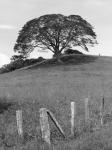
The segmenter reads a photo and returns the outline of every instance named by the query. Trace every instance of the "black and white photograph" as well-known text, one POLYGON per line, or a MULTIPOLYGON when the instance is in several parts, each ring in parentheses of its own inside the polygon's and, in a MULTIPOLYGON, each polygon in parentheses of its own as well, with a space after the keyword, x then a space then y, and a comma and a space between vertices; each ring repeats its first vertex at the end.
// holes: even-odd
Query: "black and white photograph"
POLYGON ((112 150, 112 36, 112 0, 0 0, 0 150, 112 150))

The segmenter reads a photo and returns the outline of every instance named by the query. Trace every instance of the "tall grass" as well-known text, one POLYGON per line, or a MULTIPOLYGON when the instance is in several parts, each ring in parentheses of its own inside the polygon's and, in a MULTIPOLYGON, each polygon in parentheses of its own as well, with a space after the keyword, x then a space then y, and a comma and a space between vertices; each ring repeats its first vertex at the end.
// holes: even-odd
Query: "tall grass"
POLYGON ((93 148, 100 149, 107 146, 108 149, 111 145, 111 129, 109 123, 111 124, 112 101, 111 103, 112 96, 112 82, 111 78, 112 74, 112 61, 106 58, 106 60, 99 58, 96 62, 88 64, 70 65, 63 65, 45 68, 35 68, 27 70, 14 72, 8 74, 0 75, 0 98, 1 106, 5 101, 7 108, 0 115, 0 141, 1 145, 11 146, 10 148, 14 149, 15 146, 18 150, 21 143, 18 139, 16 123, 15 113, 17 109, 22 109, 23 113, 23 118, 24 140, 21 146, 24 149, 29 149, 34 150, 38 147, 43 150, 48 148, 45 143, 42 142, 39 124, 39 108, 44 107, 51 110, 54 115, 64 130, 68 138, 65 140, 62 139, 54 125, 50 121, 51 135, 54 150, 62 149, 60 150, 68 149, 74 149, 78 150, 87 149, 93 150, 93 148), (75 120, 75 137, 71 140, 70 125, 70 102, 75 100, 77 107, 77 114, 75 120), (108 124, 108 126, 104 127, 105 131, 100 127, 98 131, 94 128, 99 127, 100 123, 99 109, 101 102, 102 96, 102 92, 105 97, 105 109, 104 124, 108 124), (90 114, 91 119, 89 123, 85 123, 84 118, 84 112, 85 114, 84 105, 84 100, 89 96, 90 102, 89 101, 90 114), (100 135, 105 137, 103 138, 96 138, 100 135), (100 147, 100 143, 105 144, 100 147), (94 142, 94 138, 97 139, 94 142), (100 142, 97 144, 97 140, 100 142), (97 145, 97 147, 93 146, 97 145), (108 140, 107 142, 106 137, 108 140))

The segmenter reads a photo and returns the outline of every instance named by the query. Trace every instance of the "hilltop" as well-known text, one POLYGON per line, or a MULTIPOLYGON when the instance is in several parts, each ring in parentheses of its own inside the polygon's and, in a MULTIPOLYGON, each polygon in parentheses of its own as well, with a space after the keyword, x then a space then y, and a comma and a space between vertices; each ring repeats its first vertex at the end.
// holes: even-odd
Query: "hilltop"
POLYGON ((8 73, 0 75, 0 93, 1 97, 3 96, 7 96, 7 92, 11 97, 16 97, 16 100, 21 100, 21 96, 24 101, 24 99, 28 100, 37 99, 43 99, 42 97, 45 97, 49 99, 56 99, 57 95, 59 97, 61 93, 63 98, 63 96, 72 99, 78 99, 82 98, 86 96, 90 93, 90 95, 100 95, 106 91, 105 96, 109 96, 106 94, 109 94, 108 86, 111 87, 112 64, 112 58, 110 57, 103 57, 89 56, 85 55, 87 56, 79 56, 77 57, 69 56, 73 58, 68 60, 67 61, 68 57, 64 57, 65 60, 64 64, 57 64, 53 63, 52 65, 52 61, 51 59, 48 63, 38 64, 38 63, 34 65, 27 68, 25 68, 8 73), (60 91, 60 87, 61 89, 63 91, 60 91), (42 94, 42 96, 38 96, 42 94), (68 93, 65 92, 67 91, 68 93))
MULTIPOLYGON (((111 113, 112 109, 112 68, 112 57, 104 57, 90 56, 84 55, 86 56, 69 56, 72 58, 68 60, 68 57, 63 57, 64 64, 60 64, 52 63, 52 60, 45 64, 36 64, 27 68, 0 75, 0 93, 1 101, 13 102, 18 104, 23 109, 24 115, 25 120, 24 121, 25 127, 26 125, 25 131, 26 133, 35 134, 35 126, 39 126, 39 116, 38 112, 40 107, 45 107, 51 110, 61 125, 65 132, 68 137, 70 136, 70 102, 75 101, 77 105, 77 118, 76 118, 78 127, 81 122, 79 121, 84 119, 84 99, 89 97, 90 101, 90 106, 92 106, 92 112, 97 115, 102 98, 102 95, 104 95, 105 101, 105 110, 106 114, 111 113), (28 127, 30 124, 30 130, 28 127)), ((8 110, 4 112, 5 117, 9 116, 14 118, 14 113, 11 113, 16 109, 12 107, 8 114, 7 112, 8 110)), ((54 137, 58 136, 53 133, 57 133, 53 127, 52 136, 54 137)), ((82 138, 82 142, 83 140, 86 138, 82 138)), ((11 121, 5 123, 10 122, 11 125, 11 121)))

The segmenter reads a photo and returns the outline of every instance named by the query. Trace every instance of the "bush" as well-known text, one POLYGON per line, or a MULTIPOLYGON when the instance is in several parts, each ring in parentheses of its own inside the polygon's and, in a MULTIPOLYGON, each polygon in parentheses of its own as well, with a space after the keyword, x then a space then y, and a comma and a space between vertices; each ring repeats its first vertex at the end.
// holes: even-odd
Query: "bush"
POLYGON ((9 64, 5 65, 1 68, 0 69, 0 73, 4 73, 13 71, 17 69, 21 69, 20 68, 35 64, 35 63, 40 62, 46 59, 42 58, 44 57, 40 57, 36 59, 25 59, 27 60, 20 59, 13 61, 12 60, 9 64))
POLYGON ((66 54, 81 54, 82 56, 83 53, 77 50, 69 49, 68 49, 63 53, 66 54))

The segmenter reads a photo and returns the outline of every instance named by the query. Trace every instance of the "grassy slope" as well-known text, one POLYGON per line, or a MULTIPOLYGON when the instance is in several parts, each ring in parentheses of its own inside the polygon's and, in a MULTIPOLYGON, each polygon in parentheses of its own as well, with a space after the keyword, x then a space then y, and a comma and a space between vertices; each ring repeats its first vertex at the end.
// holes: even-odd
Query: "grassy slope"
MULTIPOLYGON (((5 74, 0 75, 0 95, 1 99, 8 99, 15 102, 24 103, 21 107, 24 111, 24 124, 25 132, 31 132, 33 135, 35 131, 35 126, 39 125, 38 118, 38 112, 40 107, 45 107, 51 110, 54 114, 63 128, 67 136, 70 136, 70 101, 72 100, 76 102, 77 106, 77 118, 76 118, 78 126, 80 123, 80 119, 83 119, 84 115, 84 99, 89 96, 91 105, 93 105, 93 110, 94 108, 96 112, 97 107, 100 103, 102 94, 104 94, 105 98, 106 104, 105 108, 107 113, 111 112, 112 108, 112 79, 111 80, 112 74, 112 58, 106 57, 98 57, 94 62, 86 63, 75 65, 73 63, 70 65, 61 65, 57 66, 57 65, 51 67, 47 66, 41 68, 36 66, 32 69, 24 70, 20 70, 5 74), (32 129, 32 131, 28 130, 32 129), (33 101, 34 105, 32 103, 33 101)), ((13 117, 14 119, 14 112, 10 112, 13 117)), ((13 119, 9 119, 10 124, 13 119)), ((8 115, 6 112, 6 116, 8 115)))

